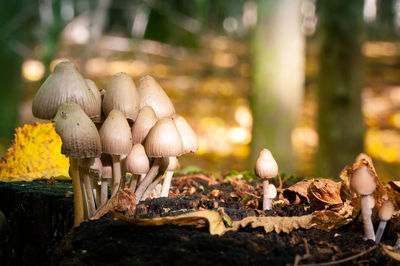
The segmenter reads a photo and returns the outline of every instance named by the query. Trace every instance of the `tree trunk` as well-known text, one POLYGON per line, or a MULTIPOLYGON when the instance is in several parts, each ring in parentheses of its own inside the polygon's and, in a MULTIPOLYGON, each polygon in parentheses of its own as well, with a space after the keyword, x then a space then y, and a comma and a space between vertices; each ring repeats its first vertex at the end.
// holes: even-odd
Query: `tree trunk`
POLYGON ((301 31, 300 8, 301 0, 259 0, 258 5, 258 24, 255 29, 252 45, 253 85, 251 93, 251 106, 254 118, 253 131, 252 152, 250 158, 250 162, 253 166, 257 156, 262 148, 270 149, 279 165, 281 171, 291 172, 294 165, 291 141, 291 133, 294 127, 303 99, 304 63, 304 38, 301 31))
POLYGON ((361 107, 362 73, 362 59, 361 48, 364 37, 363 10, 363 0, 357 0, 353 1, 339 0, 333 1, 321 1, 319 42, 320 40, 318 95, 318 128, 320 140, 318 158, 318 174, 325 176, 337 176, 344 166, 354 161, 355 156, 363 150, 363 136, 364 128, 361 107))

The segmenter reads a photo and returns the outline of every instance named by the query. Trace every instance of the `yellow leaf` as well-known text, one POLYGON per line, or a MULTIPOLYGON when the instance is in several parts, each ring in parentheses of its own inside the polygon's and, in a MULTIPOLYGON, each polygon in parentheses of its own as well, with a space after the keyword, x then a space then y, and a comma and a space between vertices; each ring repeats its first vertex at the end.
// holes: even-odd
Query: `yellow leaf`
POLYGON ((69 177, 68 173, 69 163, 68 158, 61 154, 61 149, 62 141, 55 131, 54 126, 52 123, 44 124, 36 123, 32 125, 25 125, 16 129, 14 144, 10 147, 5 155, 0 162, 0 181, 29 181, 41 178, 60 177, 69 177))

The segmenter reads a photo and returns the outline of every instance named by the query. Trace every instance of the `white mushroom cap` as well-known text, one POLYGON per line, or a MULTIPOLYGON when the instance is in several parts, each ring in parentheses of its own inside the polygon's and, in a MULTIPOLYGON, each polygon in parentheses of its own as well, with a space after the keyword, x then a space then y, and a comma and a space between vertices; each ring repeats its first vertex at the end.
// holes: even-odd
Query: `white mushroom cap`
POLYGON ((102 147, 97 129, 93 122, 85 113, 77 103, 69 102, 61 105, 54 119, 55 123, 55 129, 58 134, 61 137, 62 141, 61 153, 69 157, 78 158, 83 158, 98 157, 101 155, 102 147))
POLYGON ((350 182, 350 186, 353 191, 361 195, 368 195, 372 193, 373 193, 377 186, 376 179, 373 174, 369 171, 367 166, 363 166, 359 168, 355 170, 355 171, 352 175, 350 182))
POLYGON ((151 106, 159 119, 164 118, 173 118, 175 115, 175 110, 173 105, 171 101, 160 85, 156 82, 154 78, 148 75, 142 78, 141 78, 139 82, 138 91, 140 99, 140 108, 143 108, 145 106, 151 106))
POLYGON ((90 118, 94 118, 100 116, 101 111, 100 106, 96 101, 95 97, 85 81, 73 63, 67 61, 65 62, 61 62, 57 64, 54 70, 40 87, 34 98, 32 105, 32 112, 35 117, 42 119, 50 120, 54 118, 59 107, 66 102, 72 102, 77 103, 90 118))
POLYGON ((183 146, 181 138, 179 133, 176 127, 174 122, 169 118, 165 118, 157 121, 157 122, 150 131, 147 136, 145 141, 145 145, 146 154, 150 157, 173 157, 180 156, 183 152, 183 146))
POLYGON ((265 196, 268 198, 273 199, 277 196, 277 192, 276 188, 273 184, 269 184, 267 188, 267 192, 265 196))
POLYGON ((136 89, 135 85, 131 77, 125 73, 121 72, 116 74, 112 77, 107 89, 106 89, 103 100, 103 110, 106 116, 113 110, 119 110, 124 113, 124 114, 128 120, 135 121, 137 117, 139 110, 139 96, 136 89))
POLYGON ((395 209, 393 204, 392 201, 388 200, 387 199, 382 205, 379 210, 379 217, 381 221, 386 221, 390 220, 395 209))
POLYGON ((134 144, 139 143, 143 143, 148 133, 153 126, 154 126, 158 119, 153 109, 149 106, 145 106, 140 110, 136 120, 132 127, 132 136, 133 142, 134 144))
POLYGON ((196 134, 191 127, 183 117, 179 115, 178 115, 173 119, 182 139, 183 145, 183 153, 193 152, 194 153, 198 150, 199 146, 198 140, 196 134))
POLYGON ((102 142, 103 150, 104 153, 115 155, 127 155, 131 151, 132 145, 132 139, 131 130, 129 124, 124 115, 121 111, 117 110, 112 110, 108 115, 106 119, 101 127, 99 131, 102 142))
POLYGON ((144 146, 139 143, 134 145, 133 146, 131 150, 126 159, 125 164, 127 172, 129 172, 133 174, 145 174, 149 171, 150 167, 150 163, 145 151, 144 146))
POLYGON ((272 178, 278 175, 278 166, 270 151, 267 149, 263 149, 259 154, 259 155, 256 161, 255 168, 255 172, 258 177, 263 178, 272 178))

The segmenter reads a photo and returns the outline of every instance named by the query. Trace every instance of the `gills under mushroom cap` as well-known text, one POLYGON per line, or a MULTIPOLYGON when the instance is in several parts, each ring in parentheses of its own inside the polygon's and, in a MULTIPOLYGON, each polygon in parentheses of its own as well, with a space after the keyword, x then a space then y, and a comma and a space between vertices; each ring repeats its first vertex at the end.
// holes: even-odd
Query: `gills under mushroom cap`
POLYGON ((69 157, 78 158, 100 157, 102 150, 99 134, 93 122, 85 113, 77 103, 69 102, 61 105, 54 119, 56 132, 60 135, 62 142, 61 153, 69 157))
POLYGON ((54 70, 40 87, 34 98, 32 105, 32 113, 37 118, 50 120, 54 118, 59 107, 66 102, 72 102, 77 103, 90 118, 95 118, 100 116, 101 108, 92 92, 86 82, 72 62, 59 62, 56 66, 54 70))

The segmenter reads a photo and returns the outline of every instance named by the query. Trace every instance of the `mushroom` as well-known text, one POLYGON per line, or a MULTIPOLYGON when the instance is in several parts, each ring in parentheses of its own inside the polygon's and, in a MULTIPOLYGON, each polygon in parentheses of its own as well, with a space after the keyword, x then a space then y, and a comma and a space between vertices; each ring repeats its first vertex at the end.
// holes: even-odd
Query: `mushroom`
POLYGON ((140 108, 147 106, 151 106, 153 109, 158 119, 165 118, 173 118, 175 115, 175 110, 173 105, 171 101, 160 85, 156 82, 154 78, 148 75, 143 77, 139 80, 138 92, 140 100, 140 108))
POLYGON ((150 169, 150 163, 145 151, 144 146, 139 143, 134 145, 133 146, 125 161, 126 171, 132 174, 130 186, 129 186, 133 193, 135 191, 138 180, 138 178, 142 179, 150 169))
POLYGON ((352 190, 360 195, 361 199, 361 210, 363 219, 364 233, 364 240, 370 239, 375 241, 375 235, 373 225, 371 219, 372 212, 371 201, 368 197, 368 195, 371 195, 374 191, 377 185, 377 182, 375 177, 365 165, 361 167, 356 169, 352 175, 350 182, 350 186, 352 190))
POLYGON ((378 213, 380 221, 379 225, 376 232, 375 242, 378 244, 380 241, 385 229, 388 220, 389 221, 390 220, 394 211, 394 206, 392 202, 393 201, 388 200, 384 202, 380 208, 378 213))
POLYGON ((177 158, 175 157, 169 157, 168 160, 168 164, 167 164, 165 177, 163 183, 161 192, 160 197, 167 197, 169 196, 169 192, 170 186, 174 171, 178 168, 179 163, 177 158))
POLYGON ((112 196, 114 196, 118 190, 120 184, 121 178, 121 156, 129 153, 132 147, 132 139, 131 130, 127 120, 126 119, 124 113, 118 110, 112 110, 108 115, 106 119, 101 127, 99 132, 102 142, 103 152, 111 155, 113 164, 112 170, 113 172, 113 177, 112 196))
POLYGON ((174 157, 182 155, 183 147, 182 140, 174 122, 169 118, 165 118, 157 121, 157 122, 147 135, 144 146, 146 153, 149 158, 155 158, 153 162, 152 166, 147 174, 136 190, 136 200, 138 204, 145 191, 155 177, 160 166, 162 157, 174 157))
POLYGON ((136 120, 139 110, 139 97, 134 83, 131 77, 125 73, 121 72, 116 74, 112 77, 110 82, 104 94, 103 101, 103 111, 107 117, 112 110, 120 110, 125 116, 129 121, 133 122, 136 120))
POLYGON ((40 87, 34 98, 32 105, 32 112, 35 117, 42 119, 50 120, 53 119, 56 114, 59 107, 66 102, 76 102, 90 118, 94 119, 100 116, 101 110, 101 106, 95 97, 85 81, 73 63, 68 61, 66 62, 61 62, 57 64, 54 70, 40 87))
POLYGON ((153 126, 154 126, 158 119, 152 107, 148 106, 144 106, 139 112, 139 113, 135 122, 132 127, 132 135, 133 143, 135 144, 139 143, 143 143, 148 133, 153 126))
MULTIPOLYGON (((276 188, 274 195, 273 190, 270 185, 268 179, 273 178, 278 175, 278 166, 270 151, 268 149, 264 149, 260 152, 256 161, 255 168, 255 172, 258 177, 263 178, 263 210, 272 210, 272 199, 276 197, 276 188)), ((275 187, 272 183, 271 185, 275 187)))
POLYGON ((83 207, 82 194, 78 164, 78 159, 99 157, 101 153, 101 146, 100 137, 96 128, 96 127, 92 121, 85 113, 77 103, 69 102, 61 105, 54 119, 56 132, 60 135, 62 142, 61 153, 69 157, 70 159, 70 169, 74 194, 74 224, 79 225, 83 220, 83 207))

